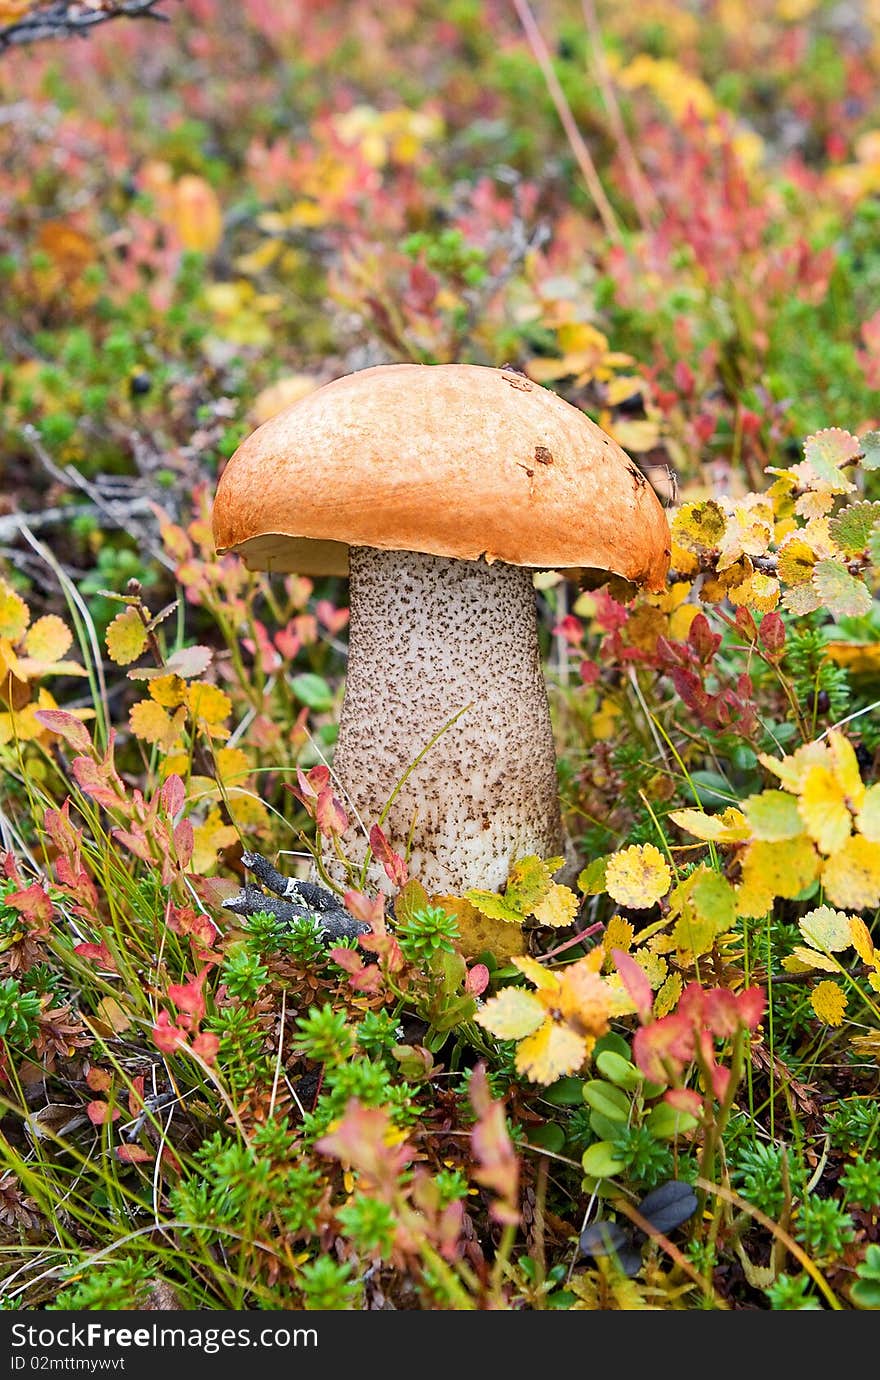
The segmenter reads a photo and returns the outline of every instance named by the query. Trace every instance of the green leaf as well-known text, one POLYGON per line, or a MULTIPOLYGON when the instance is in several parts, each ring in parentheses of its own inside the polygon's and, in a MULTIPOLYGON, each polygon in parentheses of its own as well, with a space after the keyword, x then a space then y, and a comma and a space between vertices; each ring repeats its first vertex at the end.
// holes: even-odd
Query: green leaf
POLYGON ((558 865, 558 860, 552 858, 549 865, 541 860, 537 855, 529 855, 518 860, 510 870, 508 881, 505 888, 505 900, 510 908, 524 915, 528 915, 546 896, 552 884, 552 864, 558 865))
POLYGON ((734 890, 723 876, 708 867, 696 874, 696 879, 691 887, 690 900, 698 919, 711 923, 714 927, 716 936, 723 933, 734 926, 736 918, 735 897, 734 890))
POLYGON ((614 1141, 620 1133, 622 1128, 622 1124, 596 1111, 592 1111, 590 1115, 589 1124, 591 1130, 597 1139, 614 1141))
POLYGON ((671 1107, 668 1103, 663 1102, 656 1105, 651 1111, 645 1121, 645 1125, 649 1131, 656 1139, 669 1140, 696 1127, 698 1123, 697 1119, 689 1113, 671 1107))
POLYGON ((866 470, 875 470, 880 468, 880 431, 871 431, 860 438, 860 445, 863 455, 861 462, 862 468, 866 470))
POLYGON ((630 1099, 618 1088, 603 1080, 591 1080, 583 1086, 583 1099, 593 1110, 613 1121, 625 1123, 629 1120, 630 1110, 630 1099))
POLYGON ((602 1075, 617 1087, 632 1091, 640 1087, 644 1080, 642 1073, 631 1061, 612 1050, 603 1050, 596 1056, 594 1061, 597 1069, 602 1075))
POLYGON ((873 603, 871 594, 863 580, 855 578, 837 561, 827 559, 818 562, 814 570, 812 584, 822 604, 834 618, 859 616, 870 612, 873 603))
POLYGON ((584 1153, 582 1159, 583 1168, 586 1173, 597 1178, 605 1178, 612 1177, 620 1173, 625 1167, 625 1162, 614 1153, 614 1147, 612 1141, 600 1140, 591 1145, 584 1153))
POLYGON ((543 1098, 556 1106, 581 1106, 583 1099, 583 1080, 567 1076, 560 1079, 545 1090, 543 1094, 543 1098))
POLYGON ((333 708, 334 700, 333 692, 327 682, 321 677, 316 674, 307 672, 294 677, 291 682, 291 688, 294 694, 300 701, 311 709, 319 712, 328 711, 333 708))
POLYGON ((804 832, 804 824, 798 810, 796 797, 789 793, 775 790, 765 790, 759 794, 748 797, 744 802, 742 808, 751 826, 755 838, 765 841, 779 841, 794 838, 804 832))
POLYGON ((554 1153, 561 1153, 565 1145, 565 1133, 563 1129, 558 1123, 550 1122, 530 1129, 528 1133, 528 1139, 530 1144, 550 1151, 554 1153))
POLYGON ((829 486, 839 488, 841 482, 840 467, 853 461, 862 451, 862 443, 849 432, 840 428, 829 428, 820 431, 807 438, 804 444, 804 455, 820 479, 829 486))
POLYGON ((829 530, 836 545, 847 555, 854 556, 863 552, 867 546, 872 531, 880 519, 880 502, 859 501, 842 508, 829 522, 829 530))
POLYGON ((506 899, 496 893, 478 889, 471 889, 465 893, 465 899, 477 910, 485 916, 491 919, 501 920, 512 924, 521 925, 525 917, 521 911, 516 910, 507 904, 506 899))
POLYGON ((603 856, 595 859, 582 870, 577 879, 577 888, 586 895, 596 895, 604 893, 605 889, 607 859, 603 856))

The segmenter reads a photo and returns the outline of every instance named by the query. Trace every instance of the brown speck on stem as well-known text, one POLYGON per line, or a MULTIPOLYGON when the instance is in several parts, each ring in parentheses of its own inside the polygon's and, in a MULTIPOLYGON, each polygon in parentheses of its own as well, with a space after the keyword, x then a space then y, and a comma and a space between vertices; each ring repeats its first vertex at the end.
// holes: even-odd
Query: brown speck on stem
POLYGON ((539 445, 535 447, 534 456, 536 462, 548 466, 553 464, 553 456, 551 451, 545 446, 539 445))

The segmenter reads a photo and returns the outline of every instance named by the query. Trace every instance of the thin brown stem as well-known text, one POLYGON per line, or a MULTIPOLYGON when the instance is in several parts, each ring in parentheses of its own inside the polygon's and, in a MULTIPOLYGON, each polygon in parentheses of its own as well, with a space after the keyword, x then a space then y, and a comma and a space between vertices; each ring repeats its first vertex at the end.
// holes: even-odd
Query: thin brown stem
POLYGON ((534 56, 541 70, 556 111, 606 233, 619 246, 623 246, 623 238, 619 222, 604 190, 597 169, 556 74, 548 49, 527 0, 512 0, 513 4, 534 56))

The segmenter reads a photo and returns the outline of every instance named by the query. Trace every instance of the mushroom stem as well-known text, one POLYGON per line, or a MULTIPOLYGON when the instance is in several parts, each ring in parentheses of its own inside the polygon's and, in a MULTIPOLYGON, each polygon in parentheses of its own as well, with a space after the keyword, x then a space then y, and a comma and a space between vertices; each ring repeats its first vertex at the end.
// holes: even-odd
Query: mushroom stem
MULTIPOLYGON (((532 571, 499 562, 466 561, 417 553, 352 546, 350 553, 350 621, 348 674, 333 768, 345 801, 367 828, 380 820, 393 795, 381 826, 390 842, 401 852, 410 839, 409 868, 431 894, 459 894, 471 887, 500 890, 515 859, 533 853, 546 857, 563 852, 553 736, 538 643, 532 571)), ((347 858, 360 866, 368 847, 361 828, 352 826, 342 841, 347 858)), ((368 880, 383 885, 383 870, 373 863, 368 880)))

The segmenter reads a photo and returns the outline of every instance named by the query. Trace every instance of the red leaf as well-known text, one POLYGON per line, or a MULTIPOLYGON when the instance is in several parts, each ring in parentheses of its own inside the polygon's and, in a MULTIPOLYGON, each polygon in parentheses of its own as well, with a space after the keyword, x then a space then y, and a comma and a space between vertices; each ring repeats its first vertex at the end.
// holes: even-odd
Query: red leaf
POLYGON ((46 809, 43 820, 44 825, 59 853, 69 860, 78 862, 79 849, 83 836, 83 831, 74 827, 71 823, 69 815, 70 805, 69 796, 59 809, 46 809))
POLYGON ((78 753, 87 753, 93 748, 92 739, 83 722, 73 714, 62 710, 43 709, 34 711, 36 719, 51 731, 61 737, 78 753))
POLYGON ((666 1064, 670 1064, 673 1072, 680 1074, 693 1057, 695 1045, 693 1025, 686 1016, 677 1011, 639 1029, 633 1039, 633 1060, 650 1081, 663 1085, 671 1080, 666 1064))
POLYGON ((192 1041, 192 1050, 208 1065, 214 1064, 219 1048, 219 1037, 211 1032, 202 1032, 192 1041))
POLYGON ((105 944, 103 942, 99 944, 89 943, 80 943, 74 947, 74 952, 81 957, 94 961, 97 965, 115 972, 117 970, 115 962, 105 944))
POLYGON ((370 847, 375 857, 382 865, 386 874, 391 882, 399 888, 406 884, 408 877, 408 870, 405 860, 391 848, 386 837, 378 824, 374 824, 370 830, 369 839, 370 847))
POLYGON ((490 1207, 490 1214, 499 1222, 512 1225, 519 1223, 518 1198, 519 1176, 519 1161, 508 1132, 503 1102, 494 1100, 489 1087, 485 1063, 481 1060, 474 1068, 468 1084, 469 1096, 477 1119, 471 1133, 472 1150, 479 1167, 474 1172, 474 1178, 498 1195, 490 1207))
POLYGON ((681 1088, 675 1088, 666 1090, 662 1099, 676 1110, 698 1117, 702 1116, 703 1100, 695 1090, 681 1088))
POLYGON ((156 1025, 152 1031, 154 1042, 161 1053, 172 1054, 179 1046, 186 1045, 187 1038, 184 1030, 172 1024, 170 1014, 164 1010, 159 1013, 156 1025))
POLYGON ((315 612, 318 618, 332 635, 340 631, 349 623, 349 610, 345 608, 336 608, 329 600, 318 600, 315 605, 315 612))
POLYGON ((335 947, 329 950, 328 957, 350 974, 357 974, 363 969, 364 965, 360 955, 354 950, 344 947, 335 947))
POLYGON ((71 861, 62 855, 55 859, 55 871, 57 881, 64 889, 69 897, 80 905, 89 908, 93 914, 98 904, 98 894, 93 882, 85 871, 80 867, 75 871, 71 861))
POLYGON ((343 900, 346 908, 354 918, 370 925, 375 933, 385 933, 385 898, 379 895, 371 898, 360 892, 349 890, 344 893, 343 900))
MULTIPOLYGON (((72 772, 81 790, 99 804, 109 808, 118 808, 123 804, 125 793, 124 785, 116 772, 111 759, 107 759, 97 764, 92 758, 81 756, 73 759, 71 766, 72 772)), ((108 750, 108 755, 112 750, 112 745, 108 750)))
POLYGON ((484 964, 476 963, 468 971, 464 986, 464 990, 470 995, 475 996, 481 995, 488 985, 490 978, 489 968, 484 964))
POLYGON ((86 1075, 86 1083, 91 1090, 97 1092, 105 1092, 110 1088, 112 1081, 112 1077, 109 1072, 96 1066, 91 1066, 86 1075))
POLYGON ((736 1000, 739 1017, 745 1026, 751 1030, 756 1029, 763 1017, 766 1006, 766 995, 763 989, 759 987, 752 987, 739 993, 736 1000))
POLYGON ((341 802, 333 794, 332 790, 329 786, 324 788, 319 792, 315 808, 315 818, 318 828, 322 835, 330 837, 344 833, 348 826, 348 817, 341 802))
POLYGON ((643 969, 634 959, 623 951, 615 948, 611 954, 626 991, 635 1004, 640 1021, 644 1024, 650 1020, 653 1009, 653 992, 649 981, 643 969))
POLYGON ((26 888, 9 894, 5 898, 5 904, 20 912, 32 930, 37 933, 47 935, 53 914, 52 902, 46 890, 37 882, 26 888))
POLYGON ((777 612, 772 611, 765 614, 761 622, 759 632, 759 638, 768 653, 772 656, 777 656, 784 650, 786 638, 785 626, 781 617, 777 612))
POLYGON ((691 624, 688 635, 688 642, 696 653, 701 663, 707 665, 711 662, 722 641, 721 635, 713 633, 706 615, 701 613, 696 616, 691 624))
POLYGON ((133 1164, 151 1162, 155 1159, 155 1155, 138 1145, 132 1144, 127 1144, 116 1147, 115 1152, 117 1159, 123 1163, 133 1164))
POLYGON ((120 1118, 121 1114, 118 1108, 111 1108, 107 1102, 100 1100, 92 1100, 86 1107, 87 1114, 91 1122, 96 1125, 101 1125, 110 1120, 114 1121, 120 1118))
POLYGON ((562 638, 572 646, 576 646, 583 640, 584 630, 581 620, 572 614, 568 614, 551 628, 554 635, 562 638))
POLYGON ((206 976, 212 964, 206 963, 197 975, 184 984, 171 984, 168 989, 168 995, 170 999, 179 1010, 200 1019, 205 1015, 206 1009, 203 988, 206 976))
POLYGON ((736 611, 735 621, 738 628, 749 641, 753 643, 757 637, 757 626, 751 612, 744 606, 739 606, 736 611))
POLYGON ((192 858, 194 847, 194 831, 192 823, 189 819, 182 819, 173 830, 173 839, 178 862, 182 868, 187 868, 192 858))
POLYGON ((166 780, 160 790, 160 800, 167 813, 172 817, 180 813, 185 803, 185 791, 184 784, 180 776, 172 773, 166 780))
POLYGON ((131 1081, 132 1085, 128 1097, 128 1103, 129 1113, 131 1117, 135 1117, 144 1105, 143 1098, 143 1093, 145 1080, 144 1075, 137 1075, 131 1081))
POLYGON ((714 988, 704 992, 703 1021, 717 1038, 724 1039, 734 1034, 739 1026, 741 1019, 734 994, 725 988, 714 988))

